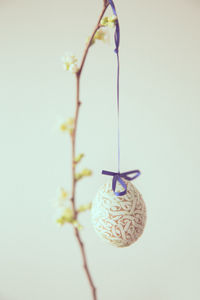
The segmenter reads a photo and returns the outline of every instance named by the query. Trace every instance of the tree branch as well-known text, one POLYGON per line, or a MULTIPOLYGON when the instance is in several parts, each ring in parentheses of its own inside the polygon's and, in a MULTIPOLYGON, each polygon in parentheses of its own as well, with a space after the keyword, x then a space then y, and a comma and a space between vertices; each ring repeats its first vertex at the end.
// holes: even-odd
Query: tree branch
MULTIPOLYGON (((72 195, 71 200, 72 208, 74 215, 74 219, 77 219, 78 215, 78 213, 76 209, 76 201, 75 203, 76 195, 76 184, 77 182, 75 177, 76 167, 75 159, 76 151, 75 152, 76 146, 76 140, 77 126, 79 114, 80 104, 81 104, 80 99, 80 79, 81 75, 86 59, 88 52, 95 34, 100 27, 100 23, 103 16, 109 4, 107 0, 103 0, 103 8, 100 15, 98 19, 98 21, 92 33, 84 51, 79 70, 76 73, 76 104, 74 122, 74 127, 73 131, 71 135, 72 149, 72 195)), ((91 288, 93 299, 93 300, 97 300, 96 289, 95 285, 94 285, 92 277, 89 270, 86 255, 85 248, 80 235, 79 231, 75 226, 74 228, 74 232, 79 245, 82 256, 83 262, 83 266, 91 288)))

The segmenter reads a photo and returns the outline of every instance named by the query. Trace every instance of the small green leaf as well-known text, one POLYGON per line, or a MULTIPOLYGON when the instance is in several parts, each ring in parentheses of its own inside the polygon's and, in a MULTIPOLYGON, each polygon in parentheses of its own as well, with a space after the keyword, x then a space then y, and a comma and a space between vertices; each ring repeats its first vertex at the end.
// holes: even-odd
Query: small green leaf
POLYGON ((114 15, 110 16, 112 17, 104 17, 101 21, 101 25, 103 26, 114 27, 116 25, 117 17, 114 15))
POLYGON ((76 162, 74 163, 79 163, 82 159, 84 156, 84 154, 82 153, 76 156, 74 161, 76 162))
POLYGON ((85 170, 84 168, 82 172, 81 172, 83 176, 91 176, 92 175, 92 171, 89 169, 85 168, 85 170))
POLYGON ((83 227, 77 220, 73 220, 72 224, 75 226, 73 227, 75 227, 79 230, 83 229, 83 227))
POLYGON ((92 205, 91 201, 90 203, 82 205, 78 208, 78 212, 81 213, 79 212, 84 212, 91 209, 92 205))
POLYGON ((75 176, 75 178, 77 181, 83 178, 83 177, 90 176, 92 175, 92 171, 89 169, 86 168, 84 169, 79 173, 76 173, 75 176))
POLYGON ((66 223, 73 223, 74 219, 74 214, 71 208, 66 208, 63 212, 63 213, 60 218, 57 219, 56 222, 61 225, 64 225, 66 223))

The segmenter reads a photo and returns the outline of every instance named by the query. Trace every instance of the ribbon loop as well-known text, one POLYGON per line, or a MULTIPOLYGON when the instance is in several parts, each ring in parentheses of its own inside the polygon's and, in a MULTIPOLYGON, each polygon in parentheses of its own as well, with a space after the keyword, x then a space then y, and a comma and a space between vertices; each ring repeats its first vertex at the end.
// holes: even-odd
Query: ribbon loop
POLYGON ((120 36, 120 30, 118 18, 115 6, 113 1, 112 0, 108 0, 111 7, 113 11, 113 13, 117 18, 115 26, 116 26, 115 31, 114 39, 115 41, 115 45, 116 47, 114 51, 117 55, 119 50, 120 36))
POLYGON ((129 181, 133 180, 138 177, 141 173, 139 170, 134 170, 122 173, 118 172, 114 172, 103 170, 102 169, 102 174, 106 175, 113 176, 112 185, 112 189, 115 195, 117 196, 121 196, 125 195, 127 191, 127 188, 126 183, 121 179, 123 178, 129 181), (118 181, 120 184, 124 189, 124 190, 120 192, 116 192, 116 185, 118 181), (127 176, 130 174, 136 174, 133 176, 127 176))

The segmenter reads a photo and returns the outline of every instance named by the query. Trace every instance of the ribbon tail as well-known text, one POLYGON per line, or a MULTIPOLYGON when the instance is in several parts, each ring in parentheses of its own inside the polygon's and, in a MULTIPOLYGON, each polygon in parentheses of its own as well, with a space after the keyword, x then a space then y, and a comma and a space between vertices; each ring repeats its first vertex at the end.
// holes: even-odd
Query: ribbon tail
POLYGON ((125 183, 120 177, 121 176, 116 175, 118 176, 115 176, 113 177, 112 188, 114 192, 115 195, 117 196, 121 196, 125 195, 127 191, 127 187, 125 183), (124 189, 124 190, 120 192, 116 192, 115 189, 116 189, 116 185, 117 181, 119 182, 124 189))
POLYGON ((105 171, 107 170, 102 170, 102 174, 105 175, 114 176, 117 174, 115 172, 105 171))

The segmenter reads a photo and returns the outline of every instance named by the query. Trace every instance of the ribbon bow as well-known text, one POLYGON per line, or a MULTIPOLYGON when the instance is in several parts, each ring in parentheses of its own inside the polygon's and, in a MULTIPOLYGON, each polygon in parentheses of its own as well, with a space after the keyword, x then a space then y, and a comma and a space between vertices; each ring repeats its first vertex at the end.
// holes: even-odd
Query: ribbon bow
POLYGON ((125 182, 121 179, 123 178, 129 181, 133 180, 138 177, 141 173, 139 170, 135 170, 122 173, 118 172, 117 173, 108 171, 102 170, 102 174, 106 175, 113 176, 112 187, 112 189, 115 195, 117 196, 121 196, 125 195, 127 191, 127 187, 125 182), (116 189, 116 185, 117 181, 119 182, 124 189, 124 190, 120 192, 116 192, 115 189, 116 189), (135 174, 134 176, 130 177, 129 174, 135 174))

